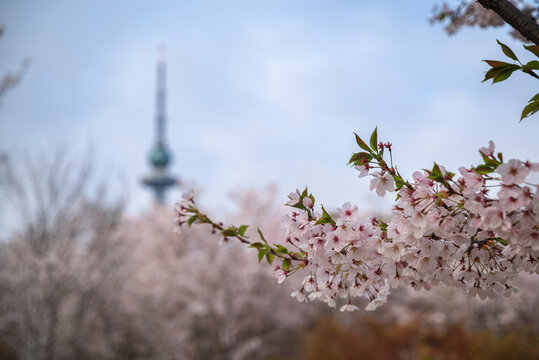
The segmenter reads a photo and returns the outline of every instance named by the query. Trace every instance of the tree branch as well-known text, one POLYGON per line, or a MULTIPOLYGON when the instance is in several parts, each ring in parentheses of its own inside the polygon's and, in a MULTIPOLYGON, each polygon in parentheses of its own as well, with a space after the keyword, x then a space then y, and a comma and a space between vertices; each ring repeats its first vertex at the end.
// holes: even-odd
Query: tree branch
POLYGON ((493 11, 501 17, 504 21, 510 25, 528 40, 539 46, 539 26, 535 19, 522 12, 510 2, 507 0, 478 0, 476 1, 485 8, 493 11))

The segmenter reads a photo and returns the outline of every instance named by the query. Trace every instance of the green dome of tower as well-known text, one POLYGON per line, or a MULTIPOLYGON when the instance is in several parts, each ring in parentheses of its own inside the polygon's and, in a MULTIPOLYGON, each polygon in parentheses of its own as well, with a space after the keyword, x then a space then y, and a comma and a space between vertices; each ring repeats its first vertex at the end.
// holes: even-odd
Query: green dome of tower
POLYGON ((153 149, 150 153, 149 159, 151 164, 156 168, 165 168, 169 163, 171 159, 171 157, 168 151, 163 147, 158 147, 153 149))

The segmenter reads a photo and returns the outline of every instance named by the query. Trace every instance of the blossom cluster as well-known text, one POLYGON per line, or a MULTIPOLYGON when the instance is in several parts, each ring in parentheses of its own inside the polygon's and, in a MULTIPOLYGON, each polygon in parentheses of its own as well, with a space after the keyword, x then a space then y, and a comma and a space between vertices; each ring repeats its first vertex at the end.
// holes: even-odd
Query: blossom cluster
POLYGON ((484 162, 477 166, 459 168, 460 177, 435 163, 433 169, 414 172, 412 181, 405 180, 393 165, 391 143, 378 143, 376 130, 371 136, 370 147, 356 134, 356 141, 364 151, 352 155, 350 162, 359 173, 359 177, 371 177, 370 188, 383 198, 388 192, 397 192, 397 198, 389 220, 359 216, 358 206, 346 203, 331 216, 324 208, 315 211, 315 198, 305 190, 291 193, 287 205, 294 209, 283 219, 286 232, 285 246, 268 244, 261 233, 262 242, 251 242, 238 232, 241 228, 217 226, 197 209, 192 198, 188 196, 177 208, 177 223, 181 225, 196 222, 209 223, 225 237, 237 237, 259 251, 259 261, 265 257, 270 264, 276 256, 283 262, 273 270, 280 283, 297 270, 306 268, 307 274, 300 287, 291 294, 300 301, 319 299, 334 308, 339 302, 341 311, 353 311, 359 309, 353 298, 362 297, 369 299, 365 310, 373 310, 386 302, 391 288, 403 286, 427 290, 441 283, 452 287, 461 288, 469 294, 483 298, 503 295, 508 296, 518 290, 511 283, 519 272, 539 273, 539 207, 538 186, 525 181, 530 173, 539 171, 539 163, 512 159, 504 163, 502 153, 495 154, 494 142, 479 150, 484 162), (383 152, 388 152, 391 159, 388 165, 383 152))

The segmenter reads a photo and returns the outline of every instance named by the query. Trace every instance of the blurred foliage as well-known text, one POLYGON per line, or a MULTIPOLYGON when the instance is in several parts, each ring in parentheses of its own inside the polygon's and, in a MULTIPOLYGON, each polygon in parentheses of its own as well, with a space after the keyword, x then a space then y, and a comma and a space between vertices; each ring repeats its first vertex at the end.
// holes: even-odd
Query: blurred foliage
POLYGON ((0 359, 7 360, 16 360, 17 358, 15 350, 12 347, 5 339, 6 334, 0 334, 0 359))
POLYGON ((303 355, 293 360, 330 360, 335 359, 344 360, 361 358, 363 360, 419 359, 424 360, 455 360, 466 359, 483 360, 539 359, 539 334, 521 326, 513 326, 505 328, 498 334, 486 329, 480 330, 471 330, 459 323, 435 326, 426 324, 419 318, 404 324, 385 322, 372 316, 353 323, 343 324, 333 318, 321 318, 313 329, 306 334, 301 345, 303 355))

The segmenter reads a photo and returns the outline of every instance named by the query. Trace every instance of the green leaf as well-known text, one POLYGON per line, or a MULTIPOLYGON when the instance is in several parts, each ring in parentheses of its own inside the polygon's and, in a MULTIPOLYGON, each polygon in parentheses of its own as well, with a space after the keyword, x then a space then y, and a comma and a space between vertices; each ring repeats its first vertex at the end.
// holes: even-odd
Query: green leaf
POLYGON ((499 71, 500 73, 500 68, 490 68, 485 74, 485 78, 481 81, 484 82, 490 79, 494 78, 495 74, 496 76, 499 71))
POLYGON ((274 255, 272 253, 268 252, 265 253, 267 254, 265 254, 267 262, 271 265, 272 265, 274 259, 274 255))
POLYGON ((375 129, 371 135, 370 140, 370 145, 373 151, 377 153, 378 152, 377 141, 377 127, 375 127, 375 129))
POLYGON ((485 77, 482 81, 483 82, 487 81, 487 80, 496 78, 498 76, 503 72, 509 71, 510 70, 514 71, 520 69, 520 66, 512 64, 508 65, 494 68, 492 68, 486 72, 485 77))
POLYGON ((314 224, 323 224, 330 223, 334 225, 335 225, 335 222, 327 212, 323 206, 322 207, 322 213, 323 211, 321 218, 314 224))
POLYGON ((369 162, 373 157, 369 153, 365 152, 360 152, 352 155, 348 163, 348 165, 352 163, 355 165, 360 165, 366 162, 369 162))
POLYGON ((497 237, 492 239, 504 245, 508 245, 508 242, 505 240, 501 238, 497 237))
POLYGON ((291 206, 289 207, 297 208, 302 210, 306 210, 306 208, 303 204, 303 201, 302 203, 304 196, 303 198, 300 194, 300 198, 298 202, 299 203, 293 204, 295 205, 290 205, 286 204, 286 206, 291 206))
POLYGON ((509 76, 512 72, 521 68, 520 66, 512 64, 508 64, 510 65, 501 66, 501 67, 492 68, 486 72, 485 77, 482 81, 483 82, 484 82, 490 79, 494 79, 497 77, 501 76, 501 74, 510 71, 509 76))
POLYGON ((306 186, 305 188, 301 195, 301 199, 302 199, 307 196, 308 196, 308 190, 306 186))
POLYGON ((262 259, 263 259, 266 254, 267 250, 265 249, 261 250, 259 250, 258 255, 258 262, 260 263, 262 259))
POLYGON ((225 236, 236 236, 237 234, 236 229, 233 227, 229 227, 229 228, 222 231, 222 235, 225 236))
POLYGON ((537 45, 524 45, 524 48, 529 51, 533 53, 535 56, 539 57, 539 46, 537 45))
POLYGON ((500 162, 485 155, 484 153, 480 152, 480 154, 482 157, 486 166, 496 169, 500 162))
POLYGON ((249 245, 249 248, 255 248, 259 250, 265 248, 265 245, 263 243, 259 242, 254 242, 249 245))
POLYGON ((290 260, 286 259, 284 260, 283 260, 281 268, 285 270, 285 271, 289 271, 290 269, 291 264, 290 260))
POLYGON ((512 50, 506 45, 497 40, 498 44, 501 46, 502 50, 506 56, 516 61, 518 61, 518 59, 512 50))
POLYGON ((238 230, 238 232, 240 236, 244 236, 245 233, 248 227, 248 225, 241 225, 238 230))
POLYGON ((431 179, 437 182, 442 183, 444 182, 444 180, 443 176, 440 175, 430 174, 427 178, 431 179))
POLYGON ((401 189, 405 184, 405 183, 400 176, 394 175, 393 174, 393 178, 395 183, 396 189, 397 191, 401 189))
POLYGON ((539 61, 535 60, 529 62, 523 66, 523 70, 539 70, 539 61))
POLYGON ((191 227, 191 225, 195 222, 198 217, 197 215, 192 215, 188 220, 187 222, 189 227, 191 227))
POLYGON ((288 254, 289 252, 287 248, 282 245, 276 245, 276 250, 274 250, 278 253, 284 254, 288 254))
POLYGON ((494 171, 490 166, 484 165, 479 165, 473 169, 474 171, 475 172, 481 174, 488 174, 493 172, 494 171))
POLYGON ((354 133, 356 140, 356 141, 360 148, 361 148, 369 152, 371 152, 371 151, 368 145, 355 133, 354 133))
POLYGON ((432 173, 437 176, 442 176, 442 174, 441 170, 437 164, 435 162, 432 169, 432 173))
POLYGON ((539 111, 539 100, 531 101, 539 96, 536 95, 524 109, 523 109, 520 121, 521 121, 525 118, 530 116, 534 114, 538 111, 539 111))
POLYGON ((435 162, 432 169, 429 174, 428 178, 433 180, 437 182, 444 183, 445 181, 445 180, 442 173, 440 168, 439 167, 435 162))
POLYGON ((267 244, 267 242, 265 238, 264 237, 264 236, 259 228, 257 230, 259 234, 259 235, 263 242, 267 244))
POLYGON ((505 80, 510 77, 513 72, 519 69, 520 69, 520 67, 516 65, 511 65, 499 68, 496 68, 501 70, 493 77, 493 84, 499 82, 501 82, 505 80))
POLYGON ((485 62, 490 66, 493 68, 495 68, 503 66, 510 65, 510 63, 500 61, 492 60, 482 60, 485 62))

